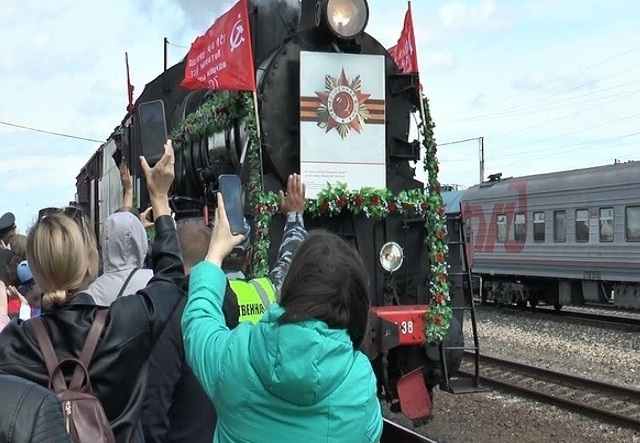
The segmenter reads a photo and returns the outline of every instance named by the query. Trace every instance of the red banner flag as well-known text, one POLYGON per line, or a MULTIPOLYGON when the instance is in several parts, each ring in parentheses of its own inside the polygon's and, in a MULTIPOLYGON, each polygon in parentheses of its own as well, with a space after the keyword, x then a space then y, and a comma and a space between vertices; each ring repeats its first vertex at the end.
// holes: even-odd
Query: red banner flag
POLYGON ((256 91, 254 63, 251 43, 248 7, 248 0, 240 0, 227 12, 216 20, 203 36, 198 37, 191 46, 187 59, 185 69, 185 77, 181 84, 184 89, 205 89, 251 91, 256 91))
POLYGON ((129 65, 128 58, 128 54, 126 51, 125 54, 126 71, 127 79, 128 102, 127 110, 129 114, 133 114, 134 108, 133 101, 133 97, 134 87, 131 83, 130 78, 129 65))
POLYGON ((388 49, 388 51, 398 66, 401 72, 407 74, 414 73, 418 73, 418 65, 417 54, 411 8, 411 3, 409 0, 408 4, 408 8, 405 16, 403 29, 400 37, 396 45, 388 49))

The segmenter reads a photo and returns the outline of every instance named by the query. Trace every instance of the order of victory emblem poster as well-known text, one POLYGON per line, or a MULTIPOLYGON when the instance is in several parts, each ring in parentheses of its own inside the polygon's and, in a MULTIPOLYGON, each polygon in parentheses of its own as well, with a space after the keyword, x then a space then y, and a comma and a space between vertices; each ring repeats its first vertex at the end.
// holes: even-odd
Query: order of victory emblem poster
POLYGON ((300 140, 301 175, 306 184, 308 198, 316 198, 318 193, 329 183, 333 185, 343 181, 352 190, 365 187, 386 188, 385 147, 385 76, 383 56, 303 52, 300 55, 300 140))

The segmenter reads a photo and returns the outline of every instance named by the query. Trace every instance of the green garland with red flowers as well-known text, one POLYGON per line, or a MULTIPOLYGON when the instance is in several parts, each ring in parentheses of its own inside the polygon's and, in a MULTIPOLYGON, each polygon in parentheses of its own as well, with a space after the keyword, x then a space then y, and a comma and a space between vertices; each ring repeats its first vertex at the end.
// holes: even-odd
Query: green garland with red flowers
POLYGON ((451 323, 452 313, 450 306, 450 283, 448 279, 448 267, 447 263, 448 249, 448 242, 445 210, 441 194, 441 186, 438 180, 439 164, 437 157, 437 148, 433 131, 435 125, 430 116, 428 99, 423 97, 424 112, 426 121, 422 120, 418 126, 422 136, 422 143, 424 147, 424 169, 428 174, 427 192, 431 203, 426 216, 426 229, 429 234, 429 259, 431 275, 430 290, 432 297, 424 316, 424 332, 428 343, 436 343, 444 339, 451 323))
MULTIPOLYGON (((429 234, 429 260, 431 273, 430 290, 432 298, 424 315, 424 333, 428 343, 436 343, 444 338, 451 322, 452 312, 449 306, 449 289, 446 258, 448 252, 446 222, 437 176, 438 172, 437 150, 433 134, 434 125, 430 117, 428 102, 424 97, 426 120, 419 123, 424 149, 424 168, 428 175, 427 191, 413 189, 394 194, 387 189, 362 188, 358 190, 349 190, 344 183, 329 185, 319 193, 316 199, 308 201, 306 212, 313 216, 334 216, 345 210, 355 215, 360 214, 380 220, 390 214, 399 214, 408 217, 425 217, 425 226, 429 234)), ((249 181, 244 187, 253 211, 254 223, 253 258, 250 271, 251 277, 262 277, 268 275, 269 228, 272 216, 278 212, 278 194, 263 190, 260 144, 255 115, 254 102, 252 93, 222 92, 214 95, 180 123, 171 133, 176 152, 180 152, 185 143, 196 142, 205 137, 229 128, 239 119, 243 120, 250 140, 247 156, 249 164, 249 181)))

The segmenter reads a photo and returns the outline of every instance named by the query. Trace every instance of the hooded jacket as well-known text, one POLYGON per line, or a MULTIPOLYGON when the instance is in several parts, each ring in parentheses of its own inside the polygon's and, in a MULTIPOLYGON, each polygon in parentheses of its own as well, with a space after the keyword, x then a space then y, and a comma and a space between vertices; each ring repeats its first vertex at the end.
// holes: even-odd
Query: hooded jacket
POLYGON ((360 350, 355 350, 346 330, 331 329, 324 323, 316 320, 282 325, 276 323, 285 310, 280 305, 273 304, 256 326, 243 322, 231 332, 225 325, 221 307, 225 291, 225 276, 221 269, 209 262, 203 262, 192 269, 188 301, 183 315, 182 324, 187 361, 218 411, 218 420, 213 443, 279 442, 284 441, 300 442, 365 443, 379 442, 382 430, 382 420, 380 404, 376 392, 376 379, 368 359, 360 350))
POLYGON ((148 242, 146 233, 139 219, 130 212, 118 212, 109 216, 105 222, 103 251, 102 249, 103 274, 96 279, 86 291, 93 297, 97 305, 108 306, 114 301, 122 291, 122 295, 132 294, 145 287, 153 275, 153 271, 149 269, 142 269, 148 248, 148 242), (135 269, 136 271, 128 282, 126 281, 135 269), (126 282, 126 288, 122 289, 126 282))

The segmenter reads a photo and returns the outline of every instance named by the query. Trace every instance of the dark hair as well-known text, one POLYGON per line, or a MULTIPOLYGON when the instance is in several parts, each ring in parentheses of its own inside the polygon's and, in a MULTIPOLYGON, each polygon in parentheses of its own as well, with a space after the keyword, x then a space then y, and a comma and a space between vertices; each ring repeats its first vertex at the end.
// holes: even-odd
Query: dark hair
POLYGON ((181 248, 185 268, 190 268, 203 261, 207 254, 211 235, 211 229, 205 223, 202 217, 188 218, 179 219, 176 223, 176 227, 179 241, 181 248))
POLYGON ((26 257, 26 252, 27 236, 18 234, 11 238, 9 244, 12 252, 13 252, 17 255, 22 257, 26 257))
POLYGON ((281 324, 298 322, 315 319, 325 322, 330 329, 347 329, 355 349, 360 346, 366 331, 370 302, 369 298, 366 272, 361 257, 353 247, 334 234, 323 230, 314 230, 308 234, 296 253, 283 283, 280 304, 286 310, 279 320, 281 324))

